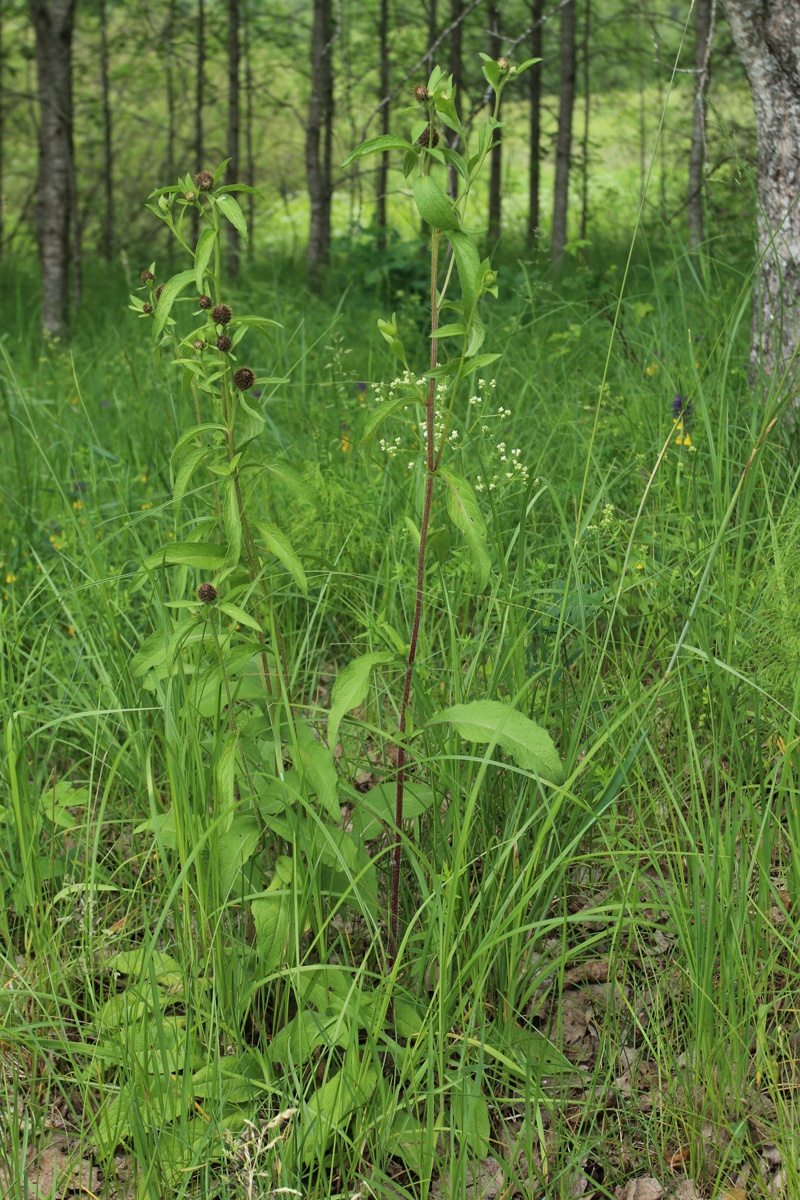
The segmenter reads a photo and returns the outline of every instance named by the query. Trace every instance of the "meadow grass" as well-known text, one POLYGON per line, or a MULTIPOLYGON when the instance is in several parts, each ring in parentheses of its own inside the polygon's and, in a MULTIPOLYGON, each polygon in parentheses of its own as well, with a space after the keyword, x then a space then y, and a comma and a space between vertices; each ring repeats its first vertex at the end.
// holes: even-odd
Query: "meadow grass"
MULTIPOLYGON (((133 678, 130 659, 188 581, 134 582, 141 559, 179 532, 171 497, 168 455, 192 410, 157 374, 121 291, 92 280, 72 345, 41 346, 31 323, 27 275, 7 291, 1 380, 7 448, 0 470, 3 768, 0 840, 2 1187, 14 1198, 48 1190, 42 1161, 58 1132, 69 1144, 60 1168, 94 1194, 189 1195, 468 1195, 499 1173, 495 1195, 554 1196, 614 1194, 630 1177, 693 1178, 702 1197, 745 1181, 748 1196, 769 1195, 765 1153, 797 1193, 798 922, 797 675, 791 648, 800 620, 793 549, 798 527, 796 441, 784 422, 762 436, 778 405, 748 387, 749 271, 719 246, 697 265, 672 232, 644 239, 619 304, 620 255, 599 245, 555 285, 538 260, 508 254, 486 341, 504 354, 495 371, 491 441, 521 448, 529 484, 483 495, 495 570, 487 594, 475 595, 463 549, 443 536, 426 582, 427 619, 415 674, 416 777, 437 780, 437 805, 406 822, 399 949, 390 992, 386 985, 389 839, 377 821, 371 849, 379 880, 378 903, 332 904, 324 851, 295 874, 285 968, 260 975, 239 900, 221 891, 208 808, 210 724, 197 724, 184 676, 133 678), (513 700, 551 733, 566 764, 567 784, 556 789, 426 718, 476 695, 513 700), (671 403, 678 392, 692 404, 692 423, 677 427, 671 403)), ((400 457, 366 465, 353 450, 369 410, 369 385, 395 373, 372 329, 388 304, 426 346, 415 250, 403 245, 395 268, 361 287, 357 251, 323 298, 306 294, 279 264, 240 285, 240 301, 283 325, 263 373, 290 377, 267 398, 265 438, 316 486, 317 511, 275 490, 258 498, 300 548, 310 586, 306 601, 287 573, 277 595, 291 684, 306 716, 323 731, 333 677, 356 648, 383 649, 409 626, 422 478, 400 457)), ((369 809, 369 789, 392 771, 383 747, 396 723, 396 670, 374 682, 366 705, 341 728, 342 823, 369 809)), ((199 482, 179 518, 189 530, 206 509, 199 482)), ((491 466, 464 453, 463 473, 486 478, 491 466)), ((365 880, 351 872, 347 886, 358 896, 365 880)))

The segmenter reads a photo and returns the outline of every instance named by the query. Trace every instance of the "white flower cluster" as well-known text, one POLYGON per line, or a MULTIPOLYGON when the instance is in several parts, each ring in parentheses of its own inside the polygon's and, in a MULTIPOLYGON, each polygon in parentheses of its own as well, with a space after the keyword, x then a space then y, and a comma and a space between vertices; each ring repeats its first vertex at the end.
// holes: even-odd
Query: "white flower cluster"
POLYGON ((520 461, 521 451, 520 447, 507 450, 506 442, 500 441, 494 448, 494 452, 497 457, 497 463, 492 477, 484 480, 481 475, 477 475, 475 488, 476 492, 492 491, 500 487, 507 485, 512 481, 527 483, 529 476, 528 467, 520 461))

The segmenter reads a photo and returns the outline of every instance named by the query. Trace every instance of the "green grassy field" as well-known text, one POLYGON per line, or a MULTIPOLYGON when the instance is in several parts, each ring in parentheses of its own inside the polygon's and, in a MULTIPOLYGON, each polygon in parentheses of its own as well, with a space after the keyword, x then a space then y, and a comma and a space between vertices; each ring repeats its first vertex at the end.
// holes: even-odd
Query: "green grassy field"
MULTIPOLYGON (((291 466, 296 475, 252 483, 249 510, 284 529, 304 568, 274 571, 270 609, 283 634, 286 725, 270 732, 274 778, 288 788, 303 728, 325 741, 334 680, 358 654, 384 655, 334 737, 336 820, 324 825, 308 789, 297 791, 300 818, 320 832, 305 847, 268 827, 256 838, 253 874, 226 863, 217 804, 226 779, 227 706, 198 703, 191 653, 138 670, 144 639, 195 611, 196 568, 139 570, 161 545, 202 535, 214 483, 198 476, 176 507, 169 455, 195 417, 169 366, 156 372, 147 328, 135 320, 122 285, 90 275, 73 342, 39 345, 32 274, 9 273, 3 295, 2 391, 6 453, 0 466, 0 621, 4 743, 0 816, 0 1032, 0 1189, 12 1198, 80 1192, 92 1196, 630 1196, 628 1180, 657 1178, 668 1196, 795 1195, 800 1187, 798 967, 797 650, 799 640, 797 436, 747 384, 751 263, 723 224, 703 260, 690 260, 676 231, 644 228, 626 271, 627 233, 595 243, 554 285, 545 262, 507 246, 500 261, 500 298, 486 309, 486 348, 503 354, 457 418, 457 468, 478 486, 492 568, 488 587, 476 587, 463 539, 438 496, 414 689, 410 819, 405 823, 399 948, 392 967, 387 925, 390 835, 387 826, 404 644, 409 640, 424 476, 410 442, 365 461, 355 450, 375 404, 373 387, 398 373, 375 321, 392 313, 417 359, 427 354, 424 250, 398 241, 386 267, 367 243, 341 254, 323 291, 311 293, 280 257, 251 268, 228 299, 279 324, 249 360, 264 384, 256 456, 291 466), (512 703, 552 736, 566 779, 553 787, 498 741, 479 744, 434 715, 479 698, 512 703), (269 886, 285 921, 269 970, 246 913, 269 886), (675 395, 691 403, 691 420, 675 422, 675 395), (526 469, 505 474, 512 453, 526 469)), ((242 737, 277 706, 258 704, 237 676, 242 737)), ((235 615, 213 637, 233 637, 235 615)))

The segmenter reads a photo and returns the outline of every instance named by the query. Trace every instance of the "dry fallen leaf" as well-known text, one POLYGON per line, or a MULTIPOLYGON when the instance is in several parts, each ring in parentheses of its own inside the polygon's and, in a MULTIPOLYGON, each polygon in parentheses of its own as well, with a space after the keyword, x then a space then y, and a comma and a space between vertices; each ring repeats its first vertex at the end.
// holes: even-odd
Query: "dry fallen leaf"
POLYGON ((746 1191, 740 1187, 733 1187, 720 1194, 718 1200, 747 1200, 746 1191))
POLYGON ((662 1186, 653 1176, 629 1181, 625 1190, 617 1189, 617 1200, 659 1200, 666 1195, 662 1186))

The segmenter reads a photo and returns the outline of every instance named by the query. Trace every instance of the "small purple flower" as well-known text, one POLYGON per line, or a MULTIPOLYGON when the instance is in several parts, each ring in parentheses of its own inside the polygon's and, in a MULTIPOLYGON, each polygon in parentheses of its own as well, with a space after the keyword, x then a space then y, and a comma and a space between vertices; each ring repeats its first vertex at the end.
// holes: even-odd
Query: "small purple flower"
POLYGON ((675 419, 688 422, 692 414, 692 402, 678 394, 672 402, 672 410, 675 419))
POLYGON ((368 386, 366 382, 356 382, 356 390, 361 393, 363 393, 367 391, 368 386))

